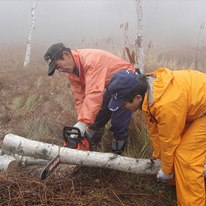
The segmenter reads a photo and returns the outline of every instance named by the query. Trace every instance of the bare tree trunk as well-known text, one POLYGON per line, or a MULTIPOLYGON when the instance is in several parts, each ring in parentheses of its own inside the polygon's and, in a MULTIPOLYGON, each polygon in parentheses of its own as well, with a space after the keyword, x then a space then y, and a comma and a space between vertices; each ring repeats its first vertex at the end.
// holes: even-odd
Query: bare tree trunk
POLYGON ((198 70, 198 57, 199 45, 200 37, 201 33, 205 26, 205 23, 202 23, 200 26, 200 30, 198 36, 197 44, 196 48, 196 52, 195 65, 195 70, 198 70))
MULTIPOLYGON (((54 158, 58 153, 60 156, 60 162, 66 164, 78 165, 83 166, 97 167, 113 169, 120 171, 138 174, 154 175, 158 172, 161 167, 161 160, 155 160, 151 161, 150 159, 139 159, 126 157, 115 154, 110 153, 106 153, 87 151, 77 150, 50 144, 36 141, 27 139, 13 134, 8 134, 4 137, 3 144, 3 148, 10 152, 18 154, 24 156, 29 156, 35 158, 40 158, 40 163, 44 159, 50 160, 54 158)), ((206 165, 203 173, 206 177, 206 165)), ((43 161, 43 164, 47 163, 43 161)))
POLYGON ((29 64, 31 52, 31 48, 32 36, 34 29, 35 31, 36 20, 35 9, 37 5, 37 1, 39 1, 37 0, 36 1, 33 5, 31 10, 32 18, 32 26, 28 39, 27 43, 27 47, 26 54, 24 62, 24 67, 25 67, 29 64))
POLYGON ((14 157, 7 155, 4 155, 0 156, 0 171, 10 171, 16 168, 17 168, 18 164, 18 162, 14 157))
POLYGON ((16 154, 20 154, 18 155, 33 157, 39 159, 43 159, 50 160, 54 158, 59 152, 60 148, 59 146, 41 142, 36 141, 27 139, 23 137, 12 134, 8 134, 4 137, 3 144, 3 149, 11 153, 16 154))
POLYGON ((152 161, 149 159, 138 159, 126 157, 110 153, 103 153, 90 151, 86 151, 76 150, 64 147, 59 147, 56 145, 31 140, 15 135, 11 134, 7 134, 4 138, 3 143, 3 147, 8 151, 21 155, 50 160, 54 158, 58 153, 60 156, 60 162, 66 164, 81 165, 93 167, 97 167, 108 168, 126 172, 134 173, 139 174, 147 174, 151 175, 157 173, 161 166, 161 161, 159 160, 152 161))
POLYGON ((19 154, 14 154, 10 152, 6 151, 1 151, 0 149, 0 171, 9 171, 13 170, 19 166, 19 165, 24 166, 40 165, 45 166, 50 161, 43 159, 36 159, 32 157, 17 155, 19 154))
POLYGON ((43 166, 47 165, 49 161, 48 160, 40 159, 32 158, 34 157, 23 156, 16 154, 14 156, 18 162, 18 164, 25 166, 37 165, 41 165, 43 166))
POLYGON ((144 53, 143 36, 143 15, 142 11, 141 0, 136 0, 137 2, 137 8, 136 6, 137 12, 137 17, 138 15, 137 20, 138 23, 137 28, 138 26, 137 34, 137 38, 138 54, 138 67, 140 71, 141 74, 144 74, 144 53))

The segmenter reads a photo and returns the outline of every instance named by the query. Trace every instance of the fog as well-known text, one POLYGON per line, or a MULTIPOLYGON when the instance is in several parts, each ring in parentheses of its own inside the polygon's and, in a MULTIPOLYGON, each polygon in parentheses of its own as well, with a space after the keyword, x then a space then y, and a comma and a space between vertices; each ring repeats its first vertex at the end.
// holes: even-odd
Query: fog
MULTIPOLYGON (((66 1, 38 0, 36 11, 36 28, 33 33, 32 45, 49 45, 58 42, 63 42, 67 45, 71 45, 71 48, 76 47, 100 47, 105 44, 106 40, 110 39, 110 43, 117 47, 123 47, 125 38, 124 33, 124 29, 119 26, 128 23, 128 29, 127 34, 129 38, 129 43, 133 45, 137 35, 137 21, 136 0, 86 0, 82 1, 76 0, 75 1, 69 0, 66 1)), ((146 44, 151 40, 154 45, 163 45, 167 47, 183 45, 197 45, 198 36, 201 31, 200 40, 201 46, 205 47, 206 43, 206 28, 200 30, 200 26, 206 24, 206 1, 202 0, 179 1, 167 0, 162 1, 154 0, 142 0, 143 18, 143 27, 144 43, 146 44)), ((0 26, 1 30, 0 39, 0 44, 10 44, 21 43, 26 44, 32 25, 31 9, 35 1, 23 1, 25 0, 13 1, 8 0, 6 1, 0 1, 0 26)))

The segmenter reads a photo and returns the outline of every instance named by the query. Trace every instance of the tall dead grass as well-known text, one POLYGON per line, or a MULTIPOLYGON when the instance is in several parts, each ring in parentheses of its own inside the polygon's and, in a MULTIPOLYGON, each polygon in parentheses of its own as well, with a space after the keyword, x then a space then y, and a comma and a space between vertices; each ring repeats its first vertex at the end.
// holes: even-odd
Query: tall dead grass
POLYGON ((197 61, 196 58, 196 49, 195 47, 187 46, 174 47, 169 49, 162 48, 158 48, 154 46, 149 48, 149 44, 148 44, 146 60, 145 65, 145 71, 146 73, 151 72, 159 68, 164 67, 168 68, 172 70, 181 70, 188 69, 197 70, 202 72, 206 72, 206 58, 205 60, 206 47, 203 47, 199 48, 198 59, 197 61))

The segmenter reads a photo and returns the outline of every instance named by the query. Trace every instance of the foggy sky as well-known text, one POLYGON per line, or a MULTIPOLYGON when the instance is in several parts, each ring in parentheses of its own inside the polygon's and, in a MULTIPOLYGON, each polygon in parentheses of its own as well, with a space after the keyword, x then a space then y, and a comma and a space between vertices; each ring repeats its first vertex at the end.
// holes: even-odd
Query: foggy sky
MULTIPOLYGON (((38 0, 36 11, 36 28, 33 34, 33 44, 50 44, 58 42, 63 42, 67 44, 88 47, 92 47, 97 42, 100 44, 110 38, 114 44, 120 47, 124 45, 124 31, 119 26, 128 22, 129 26, 128 34, 130 43, 134 43, 137 33, 137 25, 136 0, 86 0, 82 1, 76 0, 74 1, 70 0, 64 1, 56 0, 38 0), (85 41, 81 43, 83 38, 85 41)), ((142 0, 144 34, 144 38, 145 43, 152 39, 153 44, 163 44, 167 46, 183 44, 182 43, 196 45, 201 23, 206 23, 206 1, 202 0, 179 1, 167 0, 162 1, 150 0, 142 0)), ((1 30, 0 37, 0 43, 26 43, 31 29, 31 8, 35 1, 23 1, 25 0, 13 1, 8 0, 6 1, 0 1, 0 26, 1 30)), ((204 28, 200 36, 201 44, 206 45, 206 28, 204 28)))

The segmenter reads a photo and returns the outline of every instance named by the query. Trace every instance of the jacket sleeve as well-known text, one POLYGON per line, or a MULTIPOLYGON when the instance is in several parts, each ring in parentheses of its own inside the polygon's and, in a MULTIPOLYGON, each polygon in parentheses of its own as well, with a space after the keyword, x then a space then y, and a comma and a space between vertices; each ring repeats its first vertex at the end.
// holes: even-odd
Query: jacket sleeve
POLYGON ((73 92, 75 95, 74 94, 75 98, 75 107, 77 114, 79 114, 81 110, 85 95, 85 86, 80 83, 82 82, 71 80, 70 80, 72 87, 73 92))
POLYGON ((94 123, 97 114, 101 107, 103 99, 103 95, 105 88, 105 84, 106 72, 100 68, 96 66, 92 66, 93 69, 90 69, 86 70, 85 75, 85 95, 82 103, 79 100, 79 104, 75 107, 79 107, 81 103, 81 109, 78 110, 78 121, 81 121, 88 125, 94 123))
POLYGON ((181 139, 181 134, 184 128, 186 120, 187 106, 184 101, 179 100, 177 101, 170 101, 166 103, 159 105, 156 110, 155 115, 157 122, 159 136, 160 137, 156 140, 159 141, 160 152, 161 154, 162 168, 163 172, 164 172, 169 175, 174 173, 174 157, 176 148, 177 148, 180 143, 181 139), (181 106, 184 105, 186 106, 181 106))
POLYGON ((145 115, 145 116, 148 128, 150 134, 150 138, 152 143, 153 148, 153 152, 152 156, 156 159, 161 159, 161 153, 159 139, 159 134, 157 124, 155 120, 151 115, 148 110, 147 112, 146 110, 145 115))

